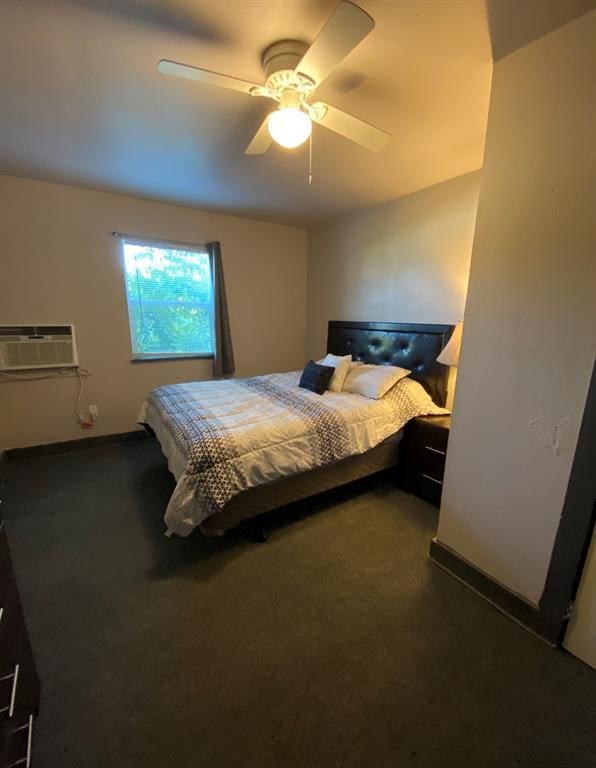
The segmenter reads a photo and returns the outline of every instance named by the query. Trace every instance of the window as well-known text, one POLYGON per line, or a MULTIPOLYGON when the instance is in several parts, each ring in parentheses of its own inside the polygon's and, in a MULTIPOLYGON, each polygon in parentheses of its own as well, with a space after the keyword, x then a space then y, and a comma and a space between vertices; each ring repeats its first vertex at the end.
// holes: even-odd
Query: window
POLYGON ((122 239, 125 269, 126 288, 134 359, 148 359, 191 356, 211 356, 213 352, 213 297, 210 260, 206 250, 200 247, 186 249, 172 245, 122 239))

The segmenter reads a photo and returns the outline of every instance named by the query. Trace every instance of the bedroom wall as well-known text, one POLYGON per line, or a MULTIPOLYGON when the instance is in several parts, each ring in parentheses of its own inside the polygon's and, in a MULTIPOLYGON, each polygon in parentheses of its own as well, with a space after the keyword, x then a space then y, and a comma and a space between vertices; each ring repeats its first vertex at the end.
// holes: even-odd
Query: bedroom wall
POLYGON ((383 204, 344 215, 309 231, 307 311, 307 356, 316 358, 325 352, 328 320, 396 321, 452 323, 463 316, 481 173, 477 171, 383 204))
POLYGON ((83 431, 73 419, 72 408, 76 380, 0 383, 0 449, 134 430, 137 412, 146 393, 160 384, 211 378, 211 360, 197 360, 130 363, 131 348, 119 242, 109 234, 114 230, 188 242, 221 240, 229 307, 238 376, 299 368, 304 365, 307 238, 305 230, 216 214, 134 198, 0 175, 0 206, 4 223, 0 261, 0 323, 73 322, 76 326, 81 366, 91 369, 82 403, 99 405, 99 421, 91 431, 83 431))
POLYGON ((594 127, 596 120, 595 52, 596 11, 578 19, 495 63, 484 163, 454 413, 448 453, 438 539, 476 567, 535 605, 541 597, 565 495, 596 350, 596 252, 594 164, 594 127))

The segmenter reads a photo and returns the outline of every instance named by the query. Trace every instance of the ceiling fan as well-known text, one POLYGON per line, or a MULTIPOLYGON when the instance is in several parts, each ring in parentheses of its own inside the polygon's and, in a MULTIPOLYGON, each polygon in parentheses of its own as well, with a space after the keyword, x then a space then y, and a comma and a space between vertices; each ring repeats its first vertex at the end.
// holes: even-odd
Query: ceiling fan
POLYGON ((335 9, 311 46, 296 40, 280 40, 271 45, 263 52, 262 63, 266 79, 265 86, 169 60, 161 60, 157 68, 164 74, 188 79, 245 93, 252 96, 267 97, 279 103, 279 107, 267 116, 245 151, 249 155, 265 153, 273 140, 285 148, 295 148, 304 143, 311 134, 313 121, 372 151, 382 150, 391 139, 390 134, 324 102, 310 103, 315 91, 331 72, 374 28, 374 20, 364 11, 353 3, 343 0, 335 9))

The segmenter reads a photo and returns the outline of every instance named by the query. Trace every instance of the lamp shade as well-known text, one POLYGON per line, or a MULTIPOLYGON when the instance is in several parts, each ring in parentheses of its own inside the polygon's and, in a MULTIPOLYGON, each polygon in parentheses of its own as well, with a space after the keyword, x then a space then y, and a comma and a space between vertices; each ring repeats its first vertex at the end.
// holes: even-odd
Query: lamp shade
POLYGON ((453 332, 449 341, 437 358, 437 361, 448 366, 457 367, 459 363, 461 342, 463 326, 463 321, 459 320, 456 324, 453 332))

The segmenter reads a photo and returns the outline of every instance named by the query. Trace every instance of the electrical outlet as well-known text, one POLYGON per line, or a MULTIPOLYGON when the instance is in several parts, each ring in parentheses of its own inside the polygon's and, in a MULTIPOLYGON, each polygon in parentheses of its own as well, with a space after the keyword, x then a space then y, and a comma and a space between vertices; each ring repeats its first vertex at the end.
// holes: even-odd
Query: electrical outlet
POLYGON ((90 405, 89 406, 89 415, 95 420, 98 416, 98 406, 94 404, 90 405))

